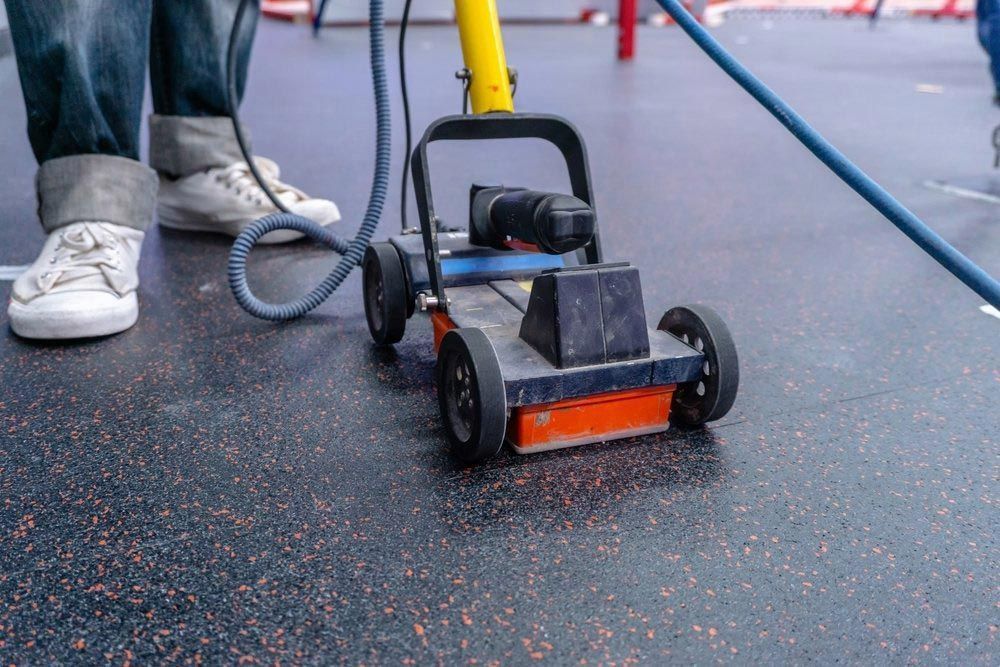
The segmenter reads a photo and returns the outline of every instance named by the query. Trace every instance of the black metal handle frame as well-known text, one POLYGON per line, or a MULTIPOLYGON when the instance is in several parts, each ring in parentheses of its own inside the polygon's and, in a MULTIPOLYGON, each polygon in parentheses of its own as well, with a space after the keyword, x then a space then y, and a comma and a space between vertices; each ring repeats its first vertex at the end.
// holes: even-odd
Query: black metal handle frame
MULTIPOLYGON (((559 116, 543 114, 510 114, 461 115, 442 117, 429 126, 411 157, 411 169, 432 292, 438 300, 438 309, 447 312, 448 304, 444 291, 439 252, 437 224, 432 195, 428 151, 429 144, 438 141, 458 141, 532 138, 546 140, 560 150, 566 162, 573 196, 583 200, 596 212, 585 143, 575 126, 559 116)), ((594 238, 588 245, 576 252, 582 264, 600 264, 602 259, 599 231, 595 226, 594 238)))

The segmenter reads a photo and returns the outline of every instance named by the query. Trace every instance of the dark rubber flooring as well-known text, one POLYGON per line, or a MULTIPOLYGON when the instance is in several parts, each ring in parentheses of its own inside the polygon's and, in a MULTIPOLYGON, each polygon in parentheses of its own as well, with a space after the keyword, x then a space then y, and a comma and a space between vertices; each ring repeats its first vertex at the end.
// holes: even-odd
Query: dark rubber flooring
MULTIPOLYGON (((519 108, 570 115, 588 137, 607 254, 639 265, 651 318, 670 306, 695 301, 716 306, 734 331, 742 358, 743 388, 731 416, 704 432, 668 434, 523 458, 507 453, 482 468, 460 468, 446 455, 433 394, 430 324, 418 318, 395 352, 372 349, 363 319, 358 274, 319 312, 283 327, 254 320, 237 309, 225 283, 226 241, 151 230, 142 255, 141 322, 124 336, 72 345, 37 345, 4 334, 0 343, 0 663, 162 661, 260 662, 657 664, 663 662, 996 663, 1000 321, 979 309, 983 304, 835 179, 674 30, 641 31, 639 61, 616 64, 611 29, 513 27, 506 32, 511 63, 520 69, 519 108)), ((863 21, 731 20, 717 35, 858 163, 994 275, 1000 274, 1000 207, 924 188, 924 181, 972 178, 992 169, 991 132, 1000 115, 990 102, 986 65, 970 24, 886 22, 872 32, 863 21)), ((245 111, 261 153, 281 161, 289 181, 338 200, 353 231, 368 194, 373 134, 364 31, 329 31, 316 43, 300 26, 263 24, 245 111)), ((0 60, 0 264, 27 264, 43 239, 34 217, 31 162, 12 59, 0 60)), ((541 188, 566 186, 553 150, 518 144, 441 149, 432 162, 448 219, 461 221, 469 180, 488 177, 541 188)), ((459 55, 453 29, 414 29, 410 52, 417 127, 457 108, 459 55)), ((272 298, 295 296, 325 273, 333 257, 302 244, 257 252, 251 269, 257 289, 272 298)), ((396 228, 398 194, 393 194, 382 235, 396 228)))

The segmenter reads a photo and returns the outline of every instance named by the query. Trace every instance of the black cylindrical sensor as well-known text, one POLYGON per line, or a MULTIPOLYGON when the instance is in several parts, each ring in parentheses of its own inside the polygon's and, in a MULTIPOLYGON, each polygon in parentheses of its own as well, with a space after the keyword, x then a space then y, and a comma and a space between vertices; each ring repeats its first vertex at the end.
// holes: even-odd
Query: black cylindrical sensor
POLYGON ((473 206, 473 223, 479 243, 493 247, 515 247, 536 246, 539 252, 556 255, 571 252, 588 244, 594 236, 596 225, 596 215, 587 203, 570 195, 519 189, 490 188, 476 191, 473 206))

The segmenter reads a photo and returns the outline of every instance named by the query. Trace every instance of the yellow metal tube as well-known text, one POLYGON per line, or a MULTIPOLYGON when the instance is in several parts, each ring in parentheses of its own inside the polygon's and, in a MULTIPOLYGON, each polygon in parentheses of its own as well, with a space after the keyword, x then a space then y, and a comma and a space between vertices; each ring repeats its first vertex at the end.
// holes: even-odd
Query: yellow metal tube
POLYGON ((509 75, 496 4, 495 0, 455 0, 456 18, 459 30, 465 66, 471 73, 470 92, 473 113, 514 112, 509 75))

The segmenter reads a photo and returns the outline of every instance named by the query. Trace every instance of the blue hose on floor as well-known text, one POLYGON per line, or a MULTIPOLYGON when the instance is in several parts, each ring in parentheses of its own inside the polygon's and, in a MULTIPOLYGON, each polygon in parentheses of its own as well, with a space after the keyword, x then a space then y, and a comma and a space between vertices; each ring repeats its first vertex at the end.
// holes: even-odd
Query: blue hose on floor
POLYGON ((384 53, 384 21, 382 0, 370 0, 370 56, 377 122, 374 176, 366 213, 355 238, 348 242, 327 229, 304 217, 284 212, 274 213, 252 223, 237 238, 230 252, 228 274, 231 289, 238 303, 249 313, 260 318, 273 321, 283 321, 298 318, 315 308, 329 298, 361 260, 380 220, 389 185, 391 152, 391 131, 390 102, 384 53), (269 304, 255 297, 249 287, 246 275, 247 259, 257 241, 267 233, 278 229, 296 230, 342 255, 341 259, 333 270, 316 288, 300 299, 286 304, 269 304))
POLYGON ((764 107, 821 161, 924 251, 994 307, 1000 308, 1000 283, 943 239, 825 139, 785 102, 722 47, 690 14, 677 0, 656 0, 659 4, 711 59, 764 107))

